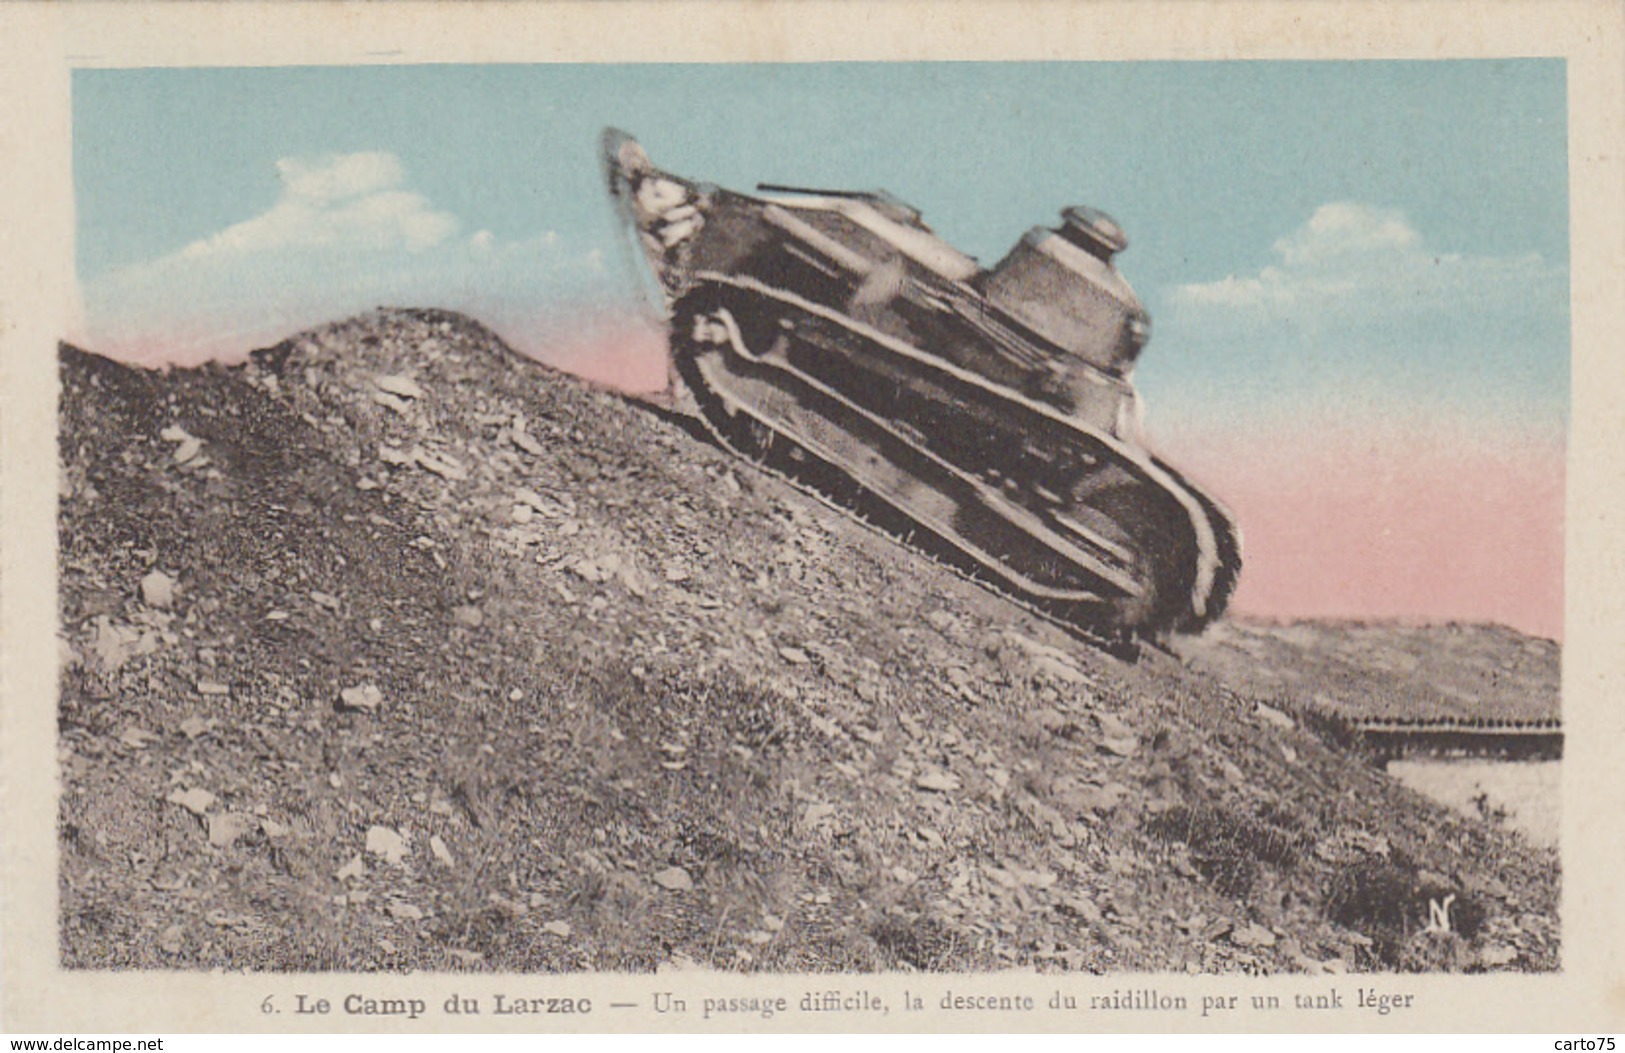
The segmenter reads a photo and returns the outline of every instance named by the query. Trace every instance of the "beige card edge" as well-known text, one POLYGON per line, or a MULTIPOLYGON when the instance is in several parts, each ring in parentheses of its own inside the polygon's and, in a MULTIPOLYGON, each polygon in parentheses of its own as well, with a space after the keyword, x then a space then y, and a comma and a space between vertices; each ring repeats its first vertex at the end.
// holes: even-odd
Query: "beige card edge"
MULTIPOLYGON (((1556 1031, 1625 1029, 1625 901, 1617 876, 1625 863, 1625 830, 1613 804, 1625 798, 1616 744, 1625 743, 1625 711, 1613 697, 1622 680, 1625 550, 1617 540, 1625 515, 1618 451, 1625 450, 1625 323, 1625 17, 1615 2, 1192 3, 741 4, 331 5, 11 5, 0 7, 0 437, 0 817, 0 1018, 11 1031, 514 1030, 1237 1030, 1556 1031), (978 977, 874 975, 799 977, 569 975, 556 977, 293 975, 62 972, 56 967, 55 744, 55 346, 72 312, 72 204, 69 81, 74 66, 235 65, 377 63, 383 51, 391 62, 914 60, 1565 57, 1569 72, 1574 384, 1568 486, 1565 714, 1569 730, 1564 780, 1564 970, 1555 976, 1339 977, 1346 998, 1362 987, 1415 994, 1414 1013, 1256 1014, 1222 1023, 1190 1014, 1078 1014, 1046 1010, 1048 996, 1073 981, 1017 971, 978 977), (442 1001, 450 993, 540 993, 648 1003, 654 991, 789 996, 832 989, 875 994, 895 1006, 903 991, 1033 995, 1033 1013, 788 1014, 708 1020, 678 1014, 469 1020, 439 1017, 403 1022, 336 1015, 311 1020, 261 1012, 266 995, 285 1007, 299 991, 337 1001, 352 993, 442 1001)), ((1329 979, 1162 976, 1091 978, 1090 992, 1136 987, 1198 999, 1205 994, 1292 994, 1324 991, 1329 979)))

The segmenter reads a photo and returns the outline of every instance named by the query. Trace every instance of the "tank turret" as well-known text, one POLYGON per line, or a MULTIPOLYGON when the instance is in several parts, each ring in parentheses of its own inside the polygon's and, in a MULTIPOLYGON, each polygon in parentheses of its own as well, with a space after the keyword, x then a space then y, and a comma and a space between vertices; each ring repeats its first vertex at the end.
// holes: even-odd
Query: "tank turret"
POLYGON ((1114 255, 1127 247, 1127 239, 1117 222, 1100 210, 1080 206, 1064 209, 1059 229, 1032 228, 982 280, 981 287, 988 300, 1044 340, 1094 368, 1126 376, 1150 336, 1149 317, 1134 292, 1112 262, 1114 255))

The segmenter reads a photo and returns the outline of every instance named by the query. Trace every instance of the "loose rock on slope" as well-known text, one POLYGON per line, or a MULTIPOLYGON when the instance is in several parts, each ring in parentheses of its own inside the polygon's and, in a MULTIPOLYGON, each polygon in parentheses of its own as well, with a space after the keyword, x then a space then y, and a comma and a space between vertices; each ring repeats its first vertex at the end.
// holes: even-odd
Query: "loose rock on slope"
POLYGON ((1557 859, 1489 826, 1446 814, 1299 727, 1260 718, 1252 700, 1167 662, 1130 667, 1099 655, 646 412, 519 358, 475 322, 442 312, 384 311, 300 335, 238 367, 150 374, 63 349, 61 619, 69 651, 61 697, 61 945, 65 965, 285 969, 648 969, 673 960, 766 970, 1051 968, 1277 972, 1386 968, 1555 968, 1557 859), (1444 937, 1422 932, 1430 899, 1455 893, 1457 929, 1444 937), (178 463, 165 428, 196 438, 201 452, 178 463), (143 584, 155 571, 172 580, 166 605, 143 584), (179 732, 191 719, 214 721, 207 735, 179 732), (199 818, 231 815, 217 838, 199 818))

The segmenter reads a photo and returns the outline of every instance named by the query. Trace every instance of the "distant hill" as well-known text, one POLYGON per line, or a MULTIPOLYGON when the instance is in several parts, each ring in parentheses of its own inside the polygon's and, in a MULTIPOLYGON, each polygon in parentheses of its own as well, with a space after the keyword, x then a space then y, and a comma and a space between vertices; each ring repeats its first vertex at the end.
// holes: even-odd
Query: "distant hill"
POLYGON ((1176 650, 1187 662, 1261 698, 1272 698, 1355 720, 1450 718, 1457 721, 1520 722, 1557 721, 1560 717, 1561 654, 1558 644, 1497 625, 1452 624, 1435 626, 1321 621, 1281 625, 1231 620, 1201 637, 1176 641, 1176 650))
POLYGON ((1546 647, 1477 628, 1459 666, 1420 647, 1411 631, 1221 627, 1206 641, 1209 672, 1157 654, 1133 666, 1099 653, 701 441, 675 422, 518 357, 472 320, 434 311, 383 311, 299 335, 240 366, 145 373, 64 346, 61 355, 61 949, 68 967, 559 971, 654 968, 664 963, 778 971, 1051 969, 1324 972, 1375 969, 1556 969, 1558 856, 1493 825, 1453 814, 1396 785, 1366 759, 1320 740, 1302 714, 1335 662, 1339 684, 1389 675, 1425 680, 1451 705, 1500 666, 1548 662, 1546 647), (1428 903, 1454 892, 1453 933, 1427 934, 1428 903))

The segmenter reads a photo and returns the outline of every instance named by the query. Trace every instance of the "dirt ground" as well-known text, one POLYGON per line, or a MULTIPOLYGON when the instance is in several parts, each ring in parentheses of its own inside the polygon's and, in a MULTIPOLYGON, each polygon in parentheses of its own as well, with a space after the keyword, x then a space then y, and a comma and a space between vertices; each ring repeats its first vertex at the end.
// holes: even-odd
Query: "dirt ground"
MULTIPOLYGON (((1049 969, 1275 973, 1377 970, 1552 970, 1559 966, 1558 856, 1497 825, 1438 807, 1317 735, 1291 648, 1254 656, 1274 669, 1267 685, 1154 653, 1135 665, 1099 653, 703 442, 674 422, 519 358, 473 321, 437 312, 383 311, 296 337, 241 367, 141 373, 65 346, 62 352, 60 953, 67 967, 300 970, 649 970, 668 963, 769 971, 1049 969), (1424 932, 1430 901, 1454 893, 1451 932, 1424 932)), ((1380 656, 1412 646, 1375 626, 1360 646, 1380 656)), ((1541 649, 1498 629, 1508 662, 1541 649)))

